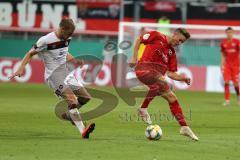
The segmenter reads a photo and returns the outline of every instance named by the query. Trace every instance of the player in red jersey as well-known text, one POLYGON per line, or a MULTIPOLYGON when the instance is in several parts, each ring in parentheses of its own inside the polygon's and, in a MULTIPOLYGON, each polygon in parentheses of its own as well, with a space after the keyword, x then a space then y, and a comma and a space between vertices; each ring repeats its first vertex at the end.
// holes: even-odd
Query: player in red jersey
POLYGON ((152 31, 144 34, 139 37, 136 41, 134 48, 134 52, 131 61, 130 66, 135 66, 136 75, 141 82, 148 86, 149 90, 145 99, 141 106, 138 110, 139 115, 142 117, 143 121, 149 124, 153 124, 147 110, 149 104, 156 96, 160 96, 167 100, 169 104, 171 112, 181 126, 180 130, 180 134, 189 137, 194 140, 198 141, 198 138, 192 131, 188 126, 186 122, 179 103, 176 96, 170 89, 168 84, 165 80, 165 75, 174 80, 185 82, 186 84, 190 85, 191 79, 177 73, 177 61, 175 49, 173 47, 177 46, 183 43, 190 38, 190 34, 183 28, 179 28, 175 30, 172 36, 167 36, 161 33, 156 31, 152 31), (141 50, 139 53, 139 49, 141 50))
POLYGON ((229 83, 231 81, 233 82, 236 93, 238 99, 238 103, 240 104, 239 87, 239 79, 238 81, 239 75, 239 55, 240 49, 239 44, 239 40, 238 40, 234 38, 233 39, 234 31, 231 27, 229 27, 225 30, 227 37, 227 38, 222 41, 221 44, 221 68, 223 75, 224 80, 225 82, 224 86, 225 96, 225 101, 223 105, 228 106, 230 102, 230 98, 229 83))

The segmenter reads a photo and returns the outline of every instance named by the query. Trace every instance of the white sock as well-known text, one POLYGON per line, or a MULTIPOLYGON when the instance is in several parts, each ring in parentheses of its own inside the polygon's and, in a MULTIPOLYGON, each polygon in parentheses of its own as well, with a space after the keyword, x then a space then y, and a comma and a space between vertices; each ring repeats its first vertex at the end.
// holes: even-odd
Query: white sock
POLYGON ((148 108, 140 108, 141 111, 146 112, 148 108))
POLYGON ((83 132, 85 128, 85 127, 81 119, 80 113, 79 112, 77 108, 73 108, 75 109, 70 109, 69 112, 71 118, 78 129, 79 129, 80 133, 84 133, 83 132))

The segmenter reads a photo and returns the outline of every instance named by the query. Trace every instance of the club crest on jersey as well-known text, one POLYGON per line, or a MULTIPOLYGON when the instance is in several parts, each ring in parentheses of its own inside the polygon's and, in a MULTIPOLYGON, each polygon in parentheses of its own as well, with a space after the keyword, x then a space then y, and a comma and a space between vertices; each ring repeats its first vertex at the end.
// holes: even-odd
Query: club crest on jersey
POLYGON ((143 37, 144 40, 147 40, 150 36, 149 32, 148 34, 144 34, 143 37))

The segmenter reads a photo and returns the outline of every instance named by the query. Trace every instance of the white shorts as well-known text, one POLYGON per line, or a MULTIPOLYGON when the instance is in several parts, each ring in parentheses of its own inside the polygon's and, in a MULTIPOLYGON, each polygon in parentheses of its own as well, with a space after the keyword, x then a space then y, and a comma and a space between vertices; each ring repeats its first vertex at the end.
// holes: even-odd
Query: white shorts
POLYGON ((46 82, 51 89, 54 90, 54 91, 57 96, 61 96, 62 92, 63 92, 68 88, 72 89, 73 90, 78 90, 78 89, 83 87, 83 86, 82 82, 78 79, 77 78, 74 73, 75 73, 75 70, 68 74, 66 74, 68 73, 63 71, 59 72, 54 72, 46 81, 46 82))

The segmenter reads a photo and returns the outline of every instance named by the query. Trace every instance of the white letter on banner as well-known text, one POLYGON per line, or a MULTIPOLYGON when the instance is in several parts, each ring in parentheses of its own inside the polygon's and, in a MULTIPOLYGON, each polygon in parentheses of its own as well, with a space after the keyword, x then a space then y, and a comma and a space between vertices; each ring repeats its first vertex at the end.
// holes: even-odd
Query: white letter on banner
POLYGON ((8 60, 4 60, 0 62, 0 81, 5 81, 5 82, 9 81, 8 77, 12 74, 12 67, 11 69, 12 65, 12 61, 8 60))
POLYGON ((12 22, 12 5, 9 3, 1 3, 0 1, 0 26, 4 26, 8 27, 11 26, 12 22))
POLYGON ((50 6, 52 5, 47 4, 43 4, 42 6, 43 20, 41 24, 41 27, 44 28, 50 28, 51 24, 53 27, 53 28, 57 28, 58 27, 61 20, 62 19, 63 5, 54 5, 54 7, 50 6))
POLYGON ((17 6, 19 16, 18 14, 18 23, 20 27, 33 27, 35 23, 35 18, 37 7, 37 5, 32 3, 32 1, 28 1, 24 0, 23 3, 19 3, 17 6))
POLYGON ((80 19, 78 19, 78 13, 77 6, 75 5, 69 5, 68 8, 69 17, 75 22, 76 28, 78 30, 86 30, 86 22, 84 20, 80 19))

